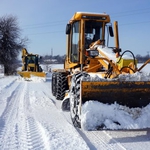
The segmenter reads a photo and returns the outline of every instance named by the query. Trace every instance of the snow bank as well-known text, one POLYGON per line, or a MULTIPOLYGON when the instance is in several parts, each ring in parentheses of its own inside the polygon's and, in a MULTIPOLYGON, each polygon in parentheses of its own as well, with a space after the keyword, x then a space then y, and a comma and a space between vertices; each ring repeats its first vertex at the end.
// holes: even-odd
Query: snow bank
POLYGON ((29 79, 35 82, 45 82, 46 80, 46 78, 44 77, 37 77, 33 76, 29 79))
POLYGON ((150 73, 144 73, 146 72, 139 73, 141 72, 137 72, 133 74, 120 74, 118 79, 122 81, 150 81, 150 73))
POLYGON ((9 77, 11 76, 5 76, 1 79, 0 80, 0 92, 1 94, 1 90, 5 89, 6 88, 7 88, 17 80, 17 78, 18 77, 14 76, 9 77))
MULTIPOLYGON (((132 109, 125 106, 122 106, 118 104, 112 104, 110 105, 90 100, 92 101, 88 101, 82 106, 81 125, 84 130, 96 130, 100 128, 107 129, 138 129, 149 128, 150 126, 150 119, 149 121, 150 115, 150 104, 143 108, 132 108, 132 109)), ((146 71, 148 72, 137 72, 134 74, 122 74, 117 77, 119 78, 113 79, 106 79, 102 78, 100 74, 96 74, 92 73, 88 76, 83 78, 82 80, 87 81, 108 81, 108 82, 112 80, 115 81, 150 81, 150 74, 148 70, 146 71)))
POLYGON ((105 129, 139 129, 146 128, 150 127, 150 120, 149 122, 150 114, 150 104, 144 108, 135 108, 129 109, 128 107, 117 105, 119 104, 113 104, 109 105, 105 104, 95 101, 88 101, 83 105, 82 110, 81 121, 81 125, 84 130, 96 130, 100 128, 105 129))
POLYGON ((26 78, 20 77, 19 76, 18 81, 27 81, 40 82, 45 82, 46 80, 46 78, 44 77, 39 77, 31 76, 30 78, 26 78))
POLYGON ((83 77, 82 80, 85 81, 150 81, 150 73, 142 72, 137 72, 133 74, 121 74, 117 77, 119 78, 109 79, 111 78, 106 79, 101 76, 101 74, 93 73, 89 73, 89 76, 83 77))

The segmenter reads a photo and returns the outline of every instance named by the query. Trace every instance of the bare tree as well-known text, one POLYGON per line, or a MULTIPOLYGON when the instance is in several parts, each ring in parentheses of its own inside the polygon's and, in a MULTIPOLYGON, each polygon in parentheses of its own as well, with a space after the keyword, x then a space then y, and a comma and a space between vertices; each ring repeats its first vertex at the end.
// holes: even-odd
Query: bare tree
POLYGON ((21 31, 19 27, 18 26, 17 18, 13 16, 5 16, 0 18, 0 63, 4 64, 5 70, 5 74, 11 74, 15 72, 16 68, 15 64, 18 56, 21 50, 25 45, 25 44, 27 41, 27 39, 21 39, 21 31))

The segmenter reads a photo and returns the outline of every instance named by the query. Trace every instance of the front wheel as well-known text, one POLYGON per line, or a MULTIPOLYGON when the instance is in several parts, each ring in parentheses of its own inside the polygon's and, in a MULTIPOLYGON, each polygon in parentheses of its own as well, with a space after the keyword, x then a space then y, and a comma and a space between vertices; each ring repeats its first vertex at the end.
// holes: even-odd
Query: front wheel
POLYGON ((80 105, 79 107, 80 101, 80 82, 82 75, 81 73, 76 73, 78 74, 75 74, 72 78, 70 96, 70 110, 71 118, 72 122, 75 127, 81 128, 81 124, 80 113, 80 105))

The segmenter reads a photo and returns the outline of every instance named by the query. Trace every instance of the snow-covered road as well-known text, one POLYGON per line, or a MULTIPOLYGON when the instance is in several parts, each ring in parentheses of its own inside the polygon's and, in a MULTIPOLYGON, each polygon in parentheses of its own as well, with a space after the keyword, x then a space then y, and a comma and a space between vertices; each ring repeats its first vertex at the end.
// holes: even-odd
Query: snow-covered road
POLYGON ((50 83, 49 81, 45 82, 18 81, 17 77, 5 77, 7 78, 0 79, 0 83, 1 87, 0 92, 0 150, 26 150, 30 149, 35 150, 45 150, 54 149, 59 150, 59 149, 63 150, 70 149, 80 149, 84 150, 89 149, 85 142, 72 125, 68 123, 61 113, 61 111, 56 108, 52 99, 51 101, 50 83))
POLYGON ((55 100, 51 93, 51 79, 49 76, 45 82, 39 80, 33 81, 28 81, 20 80, 18 76, 14 76, 10 77, 5 77, 0 79, 0 150, 89 150, 87 149, 96 150, 150 150, 150 129, 136 130, 114 130, 86 131, 74 128, 71 121, 69 112, 62 112, 60 108, 60 101, 55 100))

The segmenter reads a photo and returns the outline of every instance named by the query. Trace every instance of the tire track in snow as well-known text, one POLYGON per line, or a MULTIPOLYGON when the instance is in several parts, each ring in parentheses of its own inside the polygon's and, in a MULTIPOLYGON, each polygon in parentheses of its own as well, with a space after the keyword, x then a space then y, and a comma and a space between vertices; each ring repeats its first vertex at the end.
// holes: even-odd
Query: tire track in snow
POLYGON ((3 90, 7 90, 5 89, 10 87, 16 82, 17 78, 15 77, 14 76, 13 80, 11 80, 13 79, 9 80, 9 77, 5 78, 2 79, 4 80, 1 79, 0 78, 0 83, 1 85, 1 80, 2 80, 3 84, 5 80, 6 85, 5 83, 4 85, 0 87, 0 93, 3 93, 5 91, 3 90))
MULTIPOLYGON (((7 105, 9 101, 9 97, 11 96, 13 91, 9 89, 15 89, 18 84, 16 84, 16 78, 14 78, 10 80, 6 80, 5 78, 6 84, 1 87, 0 88, 0 117, 3 112, 5 108, 4 105, 7 105)), ((1 84, 1 79, 0 82, 1 84)))
MULTIPOLYGON (((7 100, 7 104, 3 113, 1 117, 0 118, 0 122, 4 124, 3 125, 0 133, 0 141, 6 141, 0 143, 0 149, 6 149, 11 147, 11 149, 19 149, 18 145, 23 145, 19 143, 21 142, 19 141, 18 140, 18 135, 19 133, 22 137, 23 136, 21 132, 20 131, 19 132, 20 128, 18 125, 17 121, 19 109, 20 109, 18 105, 19 101, 23 98, 20 97, 24 97, 24 94, 20 91, 24 90, 25 87, 26 89, 26 85, 21 83, 22 82, 16 82, 9 87, 10 88, 14 89, 10 91, 12 91, 12 93, 5 99, 7 100)), ((6 96, 7 94, 7 89, 5 92, 6 96)), ((24 128, 23 126, 22 128, 24 128)), ((23 144, 24 146, 24 143, 23 144)))
MULTIPOLYGON (((106 131, 100 131, 102 130, 96 131, 83 131, 80 129, 76 128, 77 131, 85 141, 89 147, 90 149, 95 150, 100 150, 104 149, 109 150, 126 150, 126 148, 120 143, 114 139, 109 134, 108 135, 106 131), (111 144, 110 142, 111 140, 111 144)), ((70 112, 65 112, 61 111, 63 115, 67 122, 73 125, 70 117, 70 112)), ((55 103, 57 109, 61 109, 61 101, 54 100, 56 101, 56 105, 55 103)))
POLYGON ((85 140, 87 141, 87 138, 92 144, 93 146, 94 144, 95 150, 99 150, 103 149, 108 150, 125 150, 127 149, 118 142, 114 140, 113 139, 110 135, 109 137, 108 134, 104 131, 84 131, 78 130, 78 131, 85 140), (111 144, 110 142, 111 140, 111 144))
MULTIPOLYGON (((2 114, 0 118, 0 141, 4 141, 5 142, 0 142, 0 149, 16 149, 14 150, 26 149, 30 150, 31 149, 40 149, 45 150, 49 149, 48 143, 49 139, 46 135, 46 130, 39 122, 34 119, 34 116, 31 116, 32 107, 30 105, 30 90, 28 85, 31 83, 24 81, 22 82, 14 82, 10 85, 8 89, 5 90, 3 94, 3 98, 6 99, 7 103, 5 109, 2 114), (6 93, 10 92, 10 88, 11 88, 11 92, 8 97, 8 94, 6 93)), ((33 95, 34 98, 37 95, 33 95)), ((46 99, 46 94, 45 97, 46 99)))
MULTIPOLYGON (((27 131, 29 144, 32 148, 30 149, 35 149, 48 150, 50 149, 49 142, 49 137, 47 133, 48 133, 47 129, 39 122, 37 118, 35 118, 34 113, 34 107, 33 105, 42 100, 39 99, 45 100, 43 99, 48 99, 48 98, 44 91, 39 91, 43 93, 39 95, 37 94, 39 93, 31 89, 35 89, 35 85, 32 85, 32 83, 28 83, 28 93, 26 99, 26 105, 30 107, 31 115, 30 113, 27 117, 27 131), (42 96, 42 97, 39 96, 43 95, 42 96)), ((43 107, 44 110, 44 107, 41 102, 40 105, 41 103, 40 107, 43 107)), ((40 86, 42 90, 42 83, 40 86)), ((44 87, 43 89, 45 89, 44 87)))
MULTIPOLYGON (((5 110, 0 120, 4 121, 4 125, 0 134, 0 141, 5 141, 4 143, 0 143, 0 149, 16 149, 14 150, 26 149, 30 150, 35 149, 41 149, 46 150, 51 148, 49 147, 54 145, 50 144, 50 138, 52 138, 51 132, 55 134, 56 134, 55 128, 55 130, 45 126, 43 120, 35 118, 36 117, 37 117, 35 113, 34 112, 36 108, 44 109, 46 107, 50 108, 52 107, 49 102, 50 100, 51 102, 50 97, 48 93, 49 92, 48 90, 44 91, 42 91, 42 86, 45 90, 44 85, 40 84, 41 88, 41 91, 39 88, 39 91, 35 91, 35 85, 32 85, 32 83, 28 82, 16 82, 9 87, 13 88, 11 95, 8 97, 6 97, 8 102, 5 110), (31 84, 32 86, 30 87, 31 84), (33 107, 36 106, 35 108, 33 107)), ((61 132, 65 129, 62 129, 57 131, 57 136, 61 135, 61 132)), ((57 144, 64 144, 63 143, 61 141, 57 144)), ((53 142, 55 141, 53 138, 53 142)), ((65 143, 63 146, 65 147, 65 143)), ((74 133, 76 133, 75 130, 74 133)), ((72 132, 71 128, 70 129, 72 132)))
MULTIPOLYGON (((31 85, 30 89, 34 88, 35 89, 31 90, 32 92, 30 95, 32 105, 31 103, 32 108, 33 106, 34 113, 36 116, 36 120, 38 120, 39 127, 40 133, 45 144, 45 148, 50 149, 60 149, 60 146, 64 148, 65 149, 69 149, 68 147, 74 147, 72 146, 76 144, 74 142, 79 140, 80 141, 79 145, 85 149, 85 146, 87 150, 88 149, 87 146, 84 141, 73 127, 73 126, 68 125, 68 124, 61 114, 57 114, 61 112, 59 110, 57 113, 54 103, 51 99, 51 96, 49 88, 45 88, 46 85, 41 83, 39 88, 38 91, 33 87, 32 82, 31 85), (36 110, 41 110, 43 115, 42 118, 40 114, 38 117, 38 111, 36 110), (49 118, 47 118, 47 113, 51 113, 51 111, 56 111, 52 113, 54 115, 49 114, 49 118), (50 123, 47 122, 47 120, 50 120, 50 123), (66 144, 67 145, 69 146, 66 147, 66 144), (51 121, 54 120, 54 122, 51 121), (58 139, 61 138, 61 140, 58 139), (56 118, 57 115, 57 120, 56 118), (44 88, 44 92, 43 90, 44 88), (33 100, 32 98, 33 96, 33 100), (63 134, 63 138, 62 136, 63 134), (63 140, 64 138, 64 142, 63 140)), ((76 149, 76 147, 75 147, 71 149, 76 149)))
MULTIPOLYGON (((46 146, 44 145, 48 145, 47 141, 48 141, 46 134, 46 132, 44 128, 36 119, 33 112, 32 107, 32 98, 34 98, 36 102, 36 95, 33 94, 35 94, 30 88, 30 84, 33 84, 25 81, 26 85, 26 88, 24 88, 23 93, 23 95, 21 99, 23 99, 24 100, 20 102, 19 107, 20 110, 18 114, 19 114, 18 121, 19 119, 21 123, 22 121, 22 125, 20 125, 24 128, 19 127, 21 128, 20 131, 22 135, 23 136, 16 138, 21 140, 19 142, 19 143, 23 143, 18 145, 23 145, 19 148, 18 149, 20 150, 23 146, 24 148, 25 149, 31 150, 34 149, 38 149, 47 150, 46 146), (21 131, 22 128, 22 133, 21 131), (26 119, 23 119, 24 118, 26 119)), ((35 89, 35 84, 34 87, 35 89)))
POLYGON ((30 140, 30 145, 33 145, 31 146, 32 148, 30 149, 38 149, 45 150, 49 149, 47 147, 49 146, 46 146, 50 144, 47 143, 49 142, 49 138, 46 136, 46 132, 42 125, 38 122, 33 119, 35 118, 30 118, 32 117, 28 118, 27 128, 28 140, 29 142, 30 140))

